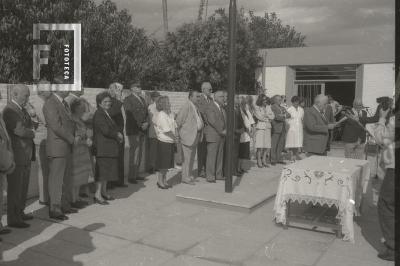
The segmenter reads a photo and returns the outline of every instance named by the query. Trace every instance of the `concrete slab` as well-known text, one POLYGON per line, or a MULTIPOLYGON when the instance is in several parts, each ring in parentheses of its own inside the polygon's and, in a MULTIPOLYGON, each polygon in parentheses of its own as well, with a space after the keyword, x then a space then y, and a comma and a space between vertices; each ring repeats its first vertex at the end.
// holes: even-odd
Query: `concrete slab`
POLYGON ((224 264, 210 261, 205 260, 188 256, 179 256, 170 261, 169 261, 163 266, 228 266, 228 264, 224 264))
POLYGON ((269 168, 252 168, 246 175, 241 178, 235 177, 233 181, 234 188, 232 193, 225 193, 225 181, 217 181, 217 183, 209 183, 202 179, 194 186, 190 186, 183 183, 177 191, 176 197, 178 201, 195 204, 199 204, 203 206, 219 208, 248 213, 253 211, 275 196, 277 189, 282 166, 276 166, 269 168))

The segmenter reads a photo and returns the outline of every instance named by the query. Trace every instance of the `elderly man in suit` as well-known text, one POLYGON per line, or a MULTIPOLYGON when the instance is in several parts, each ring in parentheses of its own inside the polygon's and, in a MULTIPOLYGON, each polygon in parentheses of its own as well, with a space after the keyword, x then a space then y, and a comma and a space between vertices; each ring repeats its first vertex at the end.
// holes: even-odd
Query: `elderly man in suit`
MULTIPOLYGON (((6 126, 3 120, 2 114, 0 112, 0 218, 3 214, 3 183, 6 176, 14 171, 15 167, 14 157, 11 144, 11 140, 7 132, 6 126)), ((5 228, 4 229, 0 219, 0 234, 7 234, 11 232, 11 230, 5 228)))
POLYGON ((30 93, 29 88, 25 85, 15 85, 12 89, 12 98, 10 103, 8 103, 3 112, 4 122, 5 122, 8 134, 10 136, 15 160, 16 167, 14 171, 7 176, 8 185, 7 194, 7 200, 8 204, 7 213, 8 226, 18 228, 25 228, 30 226, 24 221, 33 219, 33 216, 24 213, 27 196, 31 166, 31 161, 35 160, 35 147, 34 140, 35 134, 34 130, 39 124, 33 122, 26 108, 29 101, 30 93))
POLYGON ((67 220, 68 218, 64 213, 77 212, 69 206, 70 194, 72 190, 69 170, 71 161, 72 147, 75 141, 74 132, 74 125, 69 107, 65 100, 69 93, 66 91, 57 91, 52 94, 45 103, 43 107, 43 111, 47 126, 46 154, 49 159, 49 176, 48 180, 49 194, 49 216, 54 219, 61 220, 67 220))
POLYGON ((329 123, 328 119, 325 114, 325 112, 328 102, 328 97, 321 94, 316 96, 314 100, 314 105, 310 107, 305 110, 304 119, 304 149, 307 153, 307 156, 314 155, 320 155, 325 156, 327 155, 327 151, 329 139, 329 130, 333 130, 337 123, 329 123))
POLYGON ((196 154, 196 149, 198 142, 202 140, 203 135, 202 132, 204 124, 199 111, 196 106, 200 96, 199 92, 195 91, 189 91, 189 100, 185 103, 177 114, 176 121, 181 142, 182 146, 183 154, 182 179, 183 183, 194 185, 194 179, 192 176, 193 167, 195 154, 196 154))
POLYGON ((130 183, 136 184, 138 180, 143 180, 144 178, 138 176, 142 158, 142 152, 143 143, 145 140, 145 135, 149 125, 148 120, 148 108, 145 100, 142 96, 142 91, 138 82, 131 85, 132 94, 125 99, 123 105, 125 110, 126 116, 126 135, 128 136, 129 144, 129 171, 128 178, 130 183))
POLYGON ((281 107, 282 101, 282 97, 278 95, 274 95, 272 99, 273 104, 271 105, 271 109, 276 117, 271 121, 272 126, 271 147, 271 164, 274 165, 277 163, 281 164, 285 164, 282 158, 282 153, 285 147, 286 135, 288 130, 288 126, 286 123, 286 119, 290 118, 290 115, 282 105, 281 107))
MULTIPOLYGON (((201 86, 201 91, 203 92, 201 93, 197 102, 196 105, 202 117, 203 121, 205 121, 205 111, 208 104, 213 101, 212 96, 211 98, 212 91, 212 87, 210 83, 208 82, 203 82, 201 86)), ((205 138, 204 138, 198 142, 197 153, 198 172, 198 176, 202 177, 206 177, 206 169, 207 147, 207 143, 205 138)))
POLYGON ((207 143, 206 175, 207 181, 213 183, 218 179, 223 180, 223 161, 224 145, 226 133, 226 114, 224 109, 225 97, 225 92, 219 89, 214 95, 214 101, 210 102, 207 106, 205 112, 206 121, 206 125, 204 131, 205 136, 207 143))

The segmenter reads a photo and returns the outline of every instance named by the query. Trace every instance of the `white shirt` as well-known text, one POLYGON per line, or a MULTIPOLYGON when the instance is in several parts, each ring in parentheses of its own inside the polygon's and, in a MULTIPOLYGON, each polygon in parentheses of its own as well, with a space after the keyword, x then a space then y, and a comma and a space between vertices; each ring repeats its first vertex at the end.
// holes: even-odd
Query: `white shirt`
POLYGON ((24 109, 13 99, 11 101, 16 105, 18 106, 20 110, 24 109))
POLYGON ((203 128, 203 122, 199 115, 198 109, 197 108, 193 103, 192 101, 189 101, 192 106, 193 107, 195 111, 195 115, 197 124, 197 129, 200 130, 203 128))
POLYGON ((169 132, 173 132, 175 134, 177 126, 174 117, 172 113, 168 115, 168 114, 163 111, 156 113, 153 118, 153 121, 155 130, 157 137, 158 140, 163 142, 170 143, 174 143, 174 139, 172 139, 169 135, 168 137, 165 133, 169 132))

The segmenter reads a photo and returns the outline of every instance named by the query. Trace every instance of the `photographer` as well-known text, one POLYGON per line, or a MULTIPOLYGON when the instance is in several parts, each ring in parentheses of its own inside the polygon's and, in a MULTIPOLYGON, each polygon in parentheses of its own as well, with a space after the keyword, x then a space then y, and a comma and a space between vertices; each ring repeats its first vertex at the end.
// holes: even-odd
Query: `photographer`
POLYGON ((378 212, 381 229, 385 242, 386 250, 378 255, 379 258, 390 261, 394 261, 395 252, 394 251, 394 230, 395 222, 394 218, 395 200, 395 175, 394 171, 395 163, 395 118, 393 110, 393 100, 390 99, 389 103, 391 107, 386 109, 387 106, 382 106, 379 111, 379 121, 374 130, 374 136, 378 144, 382 146, 381 153, 381 159, 380 164, 385 170, 385 174, 379 195, 378 206, 378 212))
POLYGON ((348 107, 344 107, 342 112, 344 116, 338 123, 344 123, 343 128, 342 140, 345 144, 345 158, 364 159, 365 155, 365 151, 366 133, 365 125, 369 123, 375 123, 379 121, 379 111, 382 108, 377 109, 378 117, 376 114, 372 117, 367 117, 367 112, 364 107, 362 103, 361 99, 355 99, 352 108, 348 107))

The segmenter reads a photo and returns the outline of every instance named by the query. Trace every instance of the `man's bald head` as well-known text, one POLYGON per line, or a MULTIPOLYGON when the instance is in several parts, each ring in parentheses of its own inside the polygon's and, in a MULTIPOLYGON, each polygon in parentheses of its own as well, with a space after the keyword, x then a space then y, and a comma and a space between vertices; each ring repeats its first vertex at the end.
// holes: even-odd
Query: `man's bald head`
POLYGON ((328 98, 327 96, 323 94, 320 94, 316 96, 314 100, 314 104, 320 111, 324 111, 325 110, 328 103, 328 98))
POLYGON ((212 86, 210 82, 203 82, 201 86, 201 90, 204 95, 205 93, 205 95, 210 97, 212 92, 212 86))
POLYGON ((17 84, 12 87, 12 99, 20 105, 20 106, 25 107, 29 100, 30 93, 29 89, 26 85, 22 84, 17 84))

